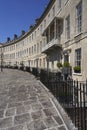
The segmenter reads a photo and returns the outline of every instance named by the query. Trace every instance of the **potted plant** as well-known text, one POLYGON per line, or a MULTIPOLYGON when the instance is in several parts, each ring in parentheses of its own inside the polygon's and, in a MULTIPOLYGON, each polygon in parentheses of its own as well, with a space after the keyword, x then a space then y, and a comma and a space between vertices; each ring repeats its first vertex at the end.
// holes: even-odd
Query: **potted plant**
POLYGON ((57 61, 57 66, 58 68, 62 68, 62 63, 58 62, 57 61))
POLYGON ((68 62, 64 62, 63 66, 66 67, 70 67, 70 63, 68 62))
POLYGON ((64 62, 63 67, 63 74, 71 74, 71 67, 69 62, 64 62))
POLYGON ((22 60, 20 63, 20 69, 23 70, 24 68, 24 64, 22 60))
POLYGON ((80 66, 76 66, 73 68, 75 73, 81 73, 81 67, 80 66))

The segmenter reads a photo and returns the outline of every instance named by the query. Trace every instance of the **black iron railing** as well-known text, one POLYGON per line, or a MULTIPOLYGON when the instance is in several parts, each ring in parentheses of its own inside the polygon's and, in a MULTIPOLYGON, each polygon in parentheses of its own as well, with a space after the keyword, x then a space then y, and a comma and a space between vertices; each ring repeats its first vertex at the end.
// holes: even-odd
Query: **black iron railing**
POLYGON ((40 75, 40 79, 43 84, 49 89, 56 98, 67 112, 68 114, 71 118, 76 127, 78 127, 79 130, 87 130, 87 103, 86 105, 87 99, 87 81, 83 82, 75 81, 68 79, 70 80, 64 81, 62 78, 61 74, 59 73, 51 73, 53 72, 47 73, 47 72, 43 70, 44 71, 41 71, 40 75))

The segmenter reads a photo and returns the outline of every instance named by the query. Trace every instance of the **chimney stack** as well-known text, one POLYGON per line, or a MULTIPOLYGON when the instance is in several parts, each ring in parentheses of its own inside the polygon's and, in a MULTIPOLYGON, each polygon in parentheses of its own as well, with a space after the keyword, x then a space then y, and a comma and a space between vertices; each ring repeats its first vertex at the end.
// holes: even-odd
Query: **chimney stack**
POLYGON ((7 42, 10 42, 10 37, 7 37, 7 42))
POLYGON ((14 35, 14 40, 18 39, 17 38, 17 35, 15 33, 14 35))
POLYGON ((23 31, 22 29, 22 35, 26 34, 25 33, 24 29, 23 31))
POLYGON ((35 19, 35 24, 37 24, 39 20, 39 18, 35 19))
POLYGON ((31 25, 30 25, 30 30, 35 26, 31 25))

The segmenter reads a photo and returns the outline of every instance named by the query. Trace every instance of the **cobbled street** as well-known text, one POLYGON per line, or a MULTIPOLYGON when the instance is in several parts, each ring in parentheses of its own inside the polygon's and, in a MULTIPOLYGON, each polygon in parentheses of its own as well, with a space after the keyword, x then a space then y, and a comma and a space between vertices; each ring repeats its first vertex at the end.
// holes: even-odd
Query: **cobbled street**
POLYGON ((19 71, 21 70, 4 69, 3 72, 0 72, 0 130, 68 130, 63 120, 52 101, 48 93, 39 80, 37 80, 34 76, 27 72, 19 71))

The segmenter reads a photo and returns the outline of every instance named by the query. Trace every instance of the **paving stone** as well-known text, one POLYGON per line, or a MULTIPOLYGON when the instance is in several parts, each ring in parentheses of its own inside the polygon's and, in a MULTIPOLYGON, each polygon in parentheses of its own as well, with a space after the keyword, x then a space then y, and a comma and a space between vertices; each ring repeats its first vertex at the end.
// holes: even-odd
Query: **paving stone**
POLYGON ((0 110, 6 109, 7 103, 3 102, 0 102, 0 110))
POLYGON ((11 127, 13 122, 12 123, 12 118, 10 117, 8 118, 0 119, 0 128, 2 128, 11 127))
POLYGON ((43 121, 38 120, 33 122, 32 121, 29 125, 28 123, 27 126, 28 130, 45 130, 46 128, 45 123, 44 125, 43 121))
POLYGON ((25 85, 21 85, 18 89, 18 93, 25 92, 27 92, 27 87, 25 85))
POLYGON ((26 86, 27 88, 28 93, 29 92, 34 91, 34 87, 32 85, 28 85, 26 86))
POLYGON ((39 101, 42 103, 43 102, 50 101, 48 97, 46 96, 38 96, 39 101))
POLYGON ((18 99, 17 94, 15 95, 13 95, 9 97, 9 101, 10 103, 13 102, 18 102, 18 99))
POLYGON ((57 126, 57 123, 51 118, 53 117, 49 117, 45 119, 44 120, 44 121, 47 127, 49 128, 57 126))
POLYGON ((3 118, 4 112, 4 110, 0 110, 0 118, 3 118))
POLYGON ((35 91, 36 90, 32 91, 29 93, 31 97, 37 96, 39 94, 35 91))
POLYGON ((62 126, 57 129, 59 130, 65 130, 67 129, 63 126, 62 126))
POLYGON ((19 93, 17 97, 18 97, 18 100, 16 101, 25 101, 29 99, 28 95, 24 93, 19 94, 21 93, 19 93))
POLYGON ((10 108, 12 109, 7 109, 6 112, 5 116, 11 116, 15 115, 15 108, 10 108))
POLYGON ((5 129, 0 129, 1 130, 7 130, 5 129))
POLYGON ((20 102, 12 102, 8 104, 8 108, 16 107, 21 106, 22 106, 22 103, 20 102))
POLYGON ((32 112, 31 115, 33 119, 34 120, 39 119, 43 119, 44 117, 44 115, 42 111, 34 111, 36 112, 32 112))
POLYGON ((41 104, 37 103, 38 104, 33 104, 31 105, 33 110, 36 111, 43 109, 42 108, 41 104))
POLYGON ((28 111, 26 112, 30 111, 31 107, 31 105, 25 105, 25 111, 28 111))
POLYGON ((37 98, 35 97, 30 97, 29 100, 24 102, 24 105, 29 105, 33 103, 34 105, 37 101, 37 98))
POLYGON ((15 95, 17 93, 18 89, 15 87, 10 87, 9 90, 9 94, 8 92, 9 96, 15 95))
POLYGON ((59 125, 62 125, 63 123, 63 122, 59 116, 54 116, 54 118, 59 125))
POLYGON ((57 116, 58 115, 57 111, 53 108, 47 108, 49 109, 45 109, 43 110, 47 117, 48 116, 57 116))
POLYGON ((15 95, 12 95, 9 99, 10 102, 14 102, 12 101, 17 102, 28 100, 28 98, 29 98, 27 94, 24 93, 26 92, 21 92, 23 93, 19 93, 15 95))
POLYGON ((20 106, 16 108, 16 114, 22 114, 26 112, 28 111, 26 111, 24 106, 20 106))
POLYGON ((30 116, 29 113, 25 113, 27 114, 23 114, 21 115, 15 116, 14 123, 16 125, 22 124, 26 122, 30 122, 31 118, 30 120, 30 116))
POLYGON ((50 130, 58 130, 55 128, 50 128, 52 129, 47 129, 50 130))
POLYGON ((6 129, 9 130, 27 130, 25 125, 19 125, 17 126, 6 129))
POLYGON ((3 91, 0 95, 0 104, 5 104, 3 103, 7 104, 8 99, 8 95, 2 93, 4 93, 4 89, 3 91))
POLYGON ((52 103, 49 101, 44 101, 46 102, 42 102, 42 104, 44 108, 48 108, 53 107, 52 103))
POLYGON ((41 90, 41 85, 40 88, 36 90, 36 91, 38 95, 42 95, 46 92, 42 89, 41 90))

